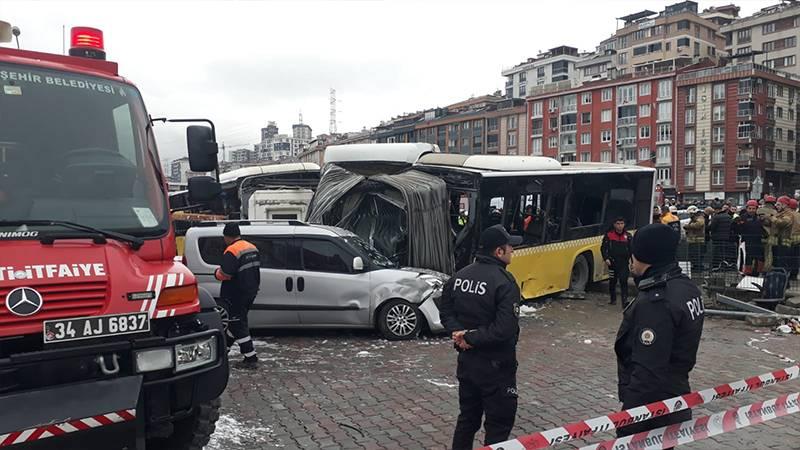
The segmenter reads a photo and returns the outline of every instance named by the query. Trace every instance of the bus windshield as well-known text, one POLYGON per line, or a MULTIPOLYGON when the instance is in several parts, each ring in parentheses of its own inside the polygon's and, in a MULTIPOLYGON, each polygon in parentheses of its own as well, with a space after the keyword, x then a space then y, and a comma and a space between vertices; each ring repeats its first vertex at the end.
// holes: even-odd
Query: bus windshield
MULTIPOLYGON (((138 90, 131 85, 88 75, 50 70, 20 65, 0 63, 0 221, 51 220, 67 221, 142 237, 163 235, 169 228, 167 208, 152 136, 149 132, 146 114, 138 90)), ((9 226, 0 226, 0 231, 9 231, 9 226)))

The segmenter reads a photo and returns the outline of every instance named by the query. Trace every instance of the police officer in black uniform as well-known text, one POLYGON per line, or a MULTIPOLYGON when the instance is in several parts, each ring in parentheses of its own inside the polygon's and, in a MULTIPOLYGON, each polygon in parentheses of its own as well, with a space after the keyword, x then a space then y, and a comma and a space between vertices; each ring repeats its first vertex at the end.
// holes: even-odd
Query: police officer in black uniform
POLYGON ((457 374, 459 382, 459 397, 460 411, 453 439, 453 450, 472 449, 475 434, 480 428, 482 417, 485 413, 485 446, 507 440, 515 420, 517 405, 516 372, 517 368, 516 348, 519 332, 518 323, 520 292, 515 279, 506 269, 511 260, 513 246, 521 244, 521 237, 513 237, 499 224, 486 229, 481 235, 478 254, 475 262, 456 273, 445 285, 441 301, 440 314, 443 324, 452 334, 454 345, 459 352, 457 374))
MULTIPOLYGON (((669 226, 661 224, 651 224, 640 229, 633 237, 631 244, 631 270, 638 287, 638 295, 625 311, 615 344, 618 365, 619 397, 624 410, 685 394, 690 392, 689 375, 695 364, 704 322, 704 308, 700 289, 680 270, 676 258, 679 237, 669 226)), ((692 419, 689 409, 620 428, 617 435, 625 436, 692 419)))

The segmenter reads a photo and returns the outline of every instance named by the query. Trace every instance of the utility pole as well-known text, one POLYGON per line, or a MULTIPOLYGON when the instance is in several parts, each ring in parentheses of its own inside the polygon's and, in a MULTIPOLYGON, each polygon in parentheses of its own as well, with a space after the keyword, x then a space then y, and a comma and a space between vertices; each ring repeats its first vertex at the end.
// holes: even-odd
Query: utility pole
POLYGON ((330 115, 329 130, 329 134, 333 135, 337 133, 336 107, 336 90, 332 88, 330 90, 330 115))

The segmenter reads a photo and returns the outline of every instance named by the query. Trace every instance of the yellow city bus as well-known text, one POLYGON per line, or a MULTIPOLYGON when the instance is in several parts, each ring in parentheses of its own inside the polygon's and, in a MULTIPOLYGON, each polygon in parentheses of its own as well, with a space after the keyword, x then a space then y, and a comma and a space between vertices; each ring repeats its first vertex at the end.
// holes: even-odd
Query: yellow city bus
POLYGON ((655 170, 646 167, 600 163, 558 162, 553 158, 497 155, 471 155, 428 153, 420 157, 414 165, 414 169, 438 176, 446 182, 450 201, 449 207, 453 231, 456 270, 470 263, 477 249, 479 233, 490 225, 501 224, 511 233, 523 237, 523 244, 517 248, 509 269, 519 282, 523 298, 533 299, 565 291, 584 291, 588 283, 600 281, 609 276, 600 251, 602 237, 617 217, 625 217, 629 230, 650 223, 653 199, 655 170))

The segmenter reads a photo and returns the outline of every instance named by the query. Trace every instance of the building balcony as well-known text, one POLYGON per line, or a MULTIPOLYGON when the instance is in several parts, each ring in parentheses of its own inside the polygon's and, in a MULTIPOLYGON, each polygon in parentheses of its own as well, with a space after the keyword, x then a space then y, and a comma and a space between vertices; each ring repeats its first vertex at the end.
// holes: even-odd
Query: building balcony
POLYGON ((661 137, 657 137, 656 140, 656 144, 671 144, 672 142, 671 137, 667 137, 663 136, 661 137))
POLYGON ((672 165, 671 160, 671 158, 657 158, 656 161, 656 165, 659 166, 670 166, 672 165))
POLYGON ((576 151, 577 145, 575 144, 566 144, 562 143, 559 148, 560 153, 569 152, 573 153, 576 151))
POLYGON ((543 112, 541 110, 539 111, 533 111, 530 119, 541 118, 543 117, 543 112))
POLYGON ((637 138, 635 137, 626 137, 624 138, 618 138, 616 142, 618 147, 627 147, 636 146, 637 142, 637 138))
POLYGON ((736 161, 739 162, 748 162, 752 160, 753 158, 753 152, 751 151, 739 151, 737 154, 736 161))
POLYGON ((513 81, 506 81, 505 86, 507 88, 513 87, 513 81))
POLYGON ((748 109, 744 110, 738 110, 737 113, 737 117, 742 118, 752 118, 755 112, 753 109, 748 109))
POLYGON ((561 106, 561 114, 571 113, 577 111, 577 104, 566 104, 561 106))
POLYGON ((543 134, 543 129, 541 128, 537 128, 539 129, 533 129, 532 132, 532 136, 542 136, 543 134))
POLYGON ((637 119, 636 115, 631 117, 621 117, 617 119, 617 125, 618 127, 625 126, 636 125, 637 123, 637 119))
POLYGON ((736 183, 739 184, 749 184, 752 178, 748 175, 737 175, 736 179, 736 183))
POLYGON ((560 127, 561 132, 575 132, 577 128, 577 124, 565 124, 560 127))

